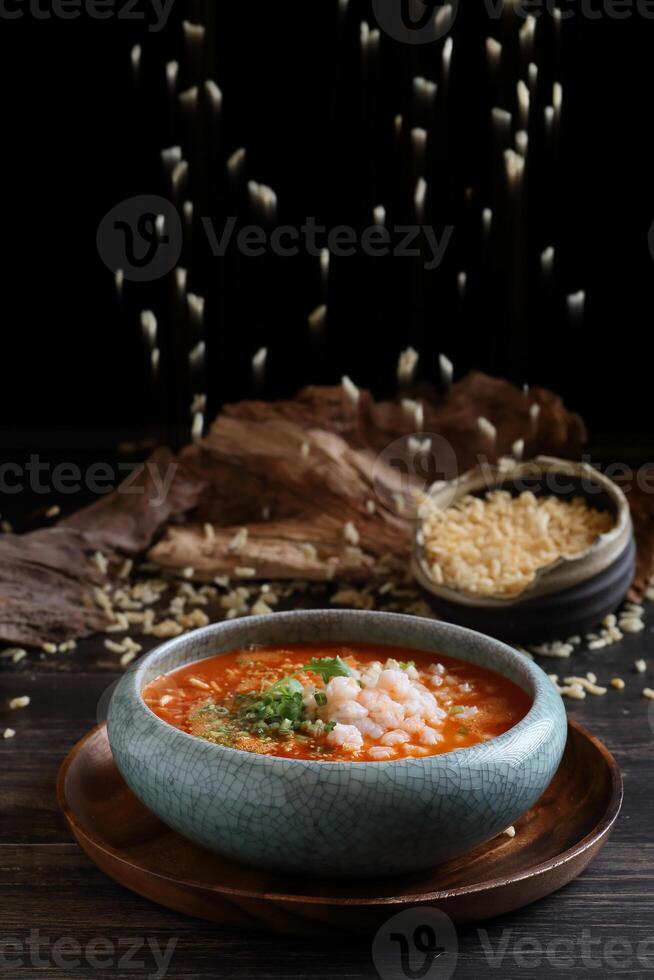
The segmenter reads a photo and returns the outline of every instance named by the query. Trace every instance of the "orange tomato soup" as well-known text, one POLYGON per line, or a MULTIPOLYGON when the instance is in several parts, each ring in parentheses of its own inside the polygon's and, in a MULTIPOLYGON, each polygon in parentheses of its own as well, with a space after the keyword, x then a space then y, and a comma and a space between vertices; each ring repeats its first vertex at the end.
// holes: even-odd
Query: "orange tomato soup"
POLYGON ((526 715, 532 699, 513 682, 487 669, 442 655, 389 646, 356 644, 292 644, 282 647, 238 650, 199 661, 154 679, 141 693, 145 702, 161 719, 183 731, 227 747, 281 757, 329 761, 385 761, 433 755, 471 746, 506 732, 526 715))

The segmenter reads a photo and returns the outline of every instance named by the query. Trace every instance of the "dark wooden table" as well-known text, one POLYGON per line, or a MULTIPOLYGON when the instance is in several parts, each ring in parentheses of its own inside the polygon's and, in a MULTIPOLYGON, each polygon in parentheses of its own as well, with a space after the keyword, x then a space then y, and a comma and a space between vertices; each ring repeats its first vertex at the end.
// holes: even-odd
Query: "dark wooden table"
MULTIPOLYGON (((370 941, 296 940, 226 929, 191 919, 156 906, 113 883, 91 864, 72 840, 57 807, 54 788, 58 765, 76 741, 95 724, 97 704, 119 673, 114 659, 97 640, 82 643, 75 653, 44 656, 34 653, 19 665, 0 664, 0 731, 9 725, 18 731, 14 740, 0 740, 0 975, 21 980, 110 976, 113 980, 164 975, 154 956, 173 952, 167 973, 170 978, 373 978, 380 975, 373 964, 370 941), (32 704, 21 712, 8 712, 7 699, 29 694, 32 704)), ((571 661, 541 661, 549 672, 581 673, 593 669, 602 683, 619 674, 627 681, 626 691, 566 703, 572 715, 608 744, 623 770, 626 794, 623 811, 610 842, 584 875, 562 891, 526 909, 480 925, 459 927, 456 978, 487 976, 517 977, 650 976, 654 971, 654 707, 640 695, 643 687, 654 685, 654 612, 645 631, 603 651, 578 653, 571 661), (647 675, 636 675, 633 664, 640 656, 650 661, 647 675)), ((427 979, 447 977, 437 959, 427 979)), ((383 970, 383 980, 406 977, 389 966, 383 970)))

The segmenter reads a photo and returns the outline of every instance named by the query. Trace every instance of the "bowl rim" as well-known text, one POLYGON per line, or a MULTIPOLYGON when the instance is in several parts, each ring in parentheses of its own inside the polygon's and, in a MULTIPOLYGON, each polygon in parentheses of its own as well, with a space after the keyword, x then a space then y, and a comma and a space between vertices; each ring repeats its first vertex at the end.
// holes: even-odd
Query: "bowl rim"
MULTIPOLYGON (((496 652, 527 673, 533 685, 533 701, 527 714, 515 725, 502 734, 474 745, 424 757, 408 757, 392 760, 330 761, 299 759, 256 753, 217 744, 183 731, 160 718, 146 703, 142 696, 142 678, 152 659, 162 657, 189 642, 190 637, 200 640, 220 632, 237 621, 223 621, 171 639, 154 648, 138 660, 119 683, 112 696, 108 711, 108 721, 116 695, 128 693, 137 707, 144 713, 155 727, 166 733, 209 747, 209 751, 253 761, 279 762, 289 768, 328 771, 343 767, 363 769, 372 766, 399 767, 456 763, 489 746, 500 751, 519 735, 526 734, 534 721, 549 705, 560 704, 564 727, 567 723, 567 713, 561 697, 545 672, 541 667, 506 643, 483 633, 443 621, 424 619, 405 614, 362 610, 335 610, 316 609, 286 611, 247 618, 247 622, 254 629, 271 621, 292 622, 302 617, 328 617, 338 620, 345 614, 362 622, 370 618, 383 618, 408 627, 417 623, 429 623, 453 637, 464 640, 479 637, 493 645, 496 652)), ((198 662, 230 651, 225 650, 199 658, 198 662)), ((498 672, 494 665, 486 668, 498 672)))
MULTIPOLYGON (((516 873, 514 881, 523 881, 564 865, 594 847, 603 843, 611 831, 620 813, 624 794, 623 777, 615 758, 605 744, 575 719, 567 718, 566 745, 574 731, 587 739, 599 753, 608 771, 610 784, 610 799, 606 811, 592 829, 582 838, 554 857, 516 873)), ((500 876, 468 886, 458 886, 444 890, 383 898, 376 904, 390 906, 412 902, 425 902, 473 895, 492 890, 507 883, 507 876, 500 876)), ((59 770, 57 780, 57 794, 59 805, 74 833, 89 841, 88 829, 81 824, 66 798, 66 781, 71 768, 84 745, 98 734, 103 728, 101 724, 88 731, 66 757, 59 770)), ((295 895, 279 891, 273 894, 274 900, 292 903, 305 902, 316 906, 339 900, 313 895, 295 895)), ((210 891, 242 898, 257 898, 257 893, 249 889, 208 885, 210 891)), ((104 842, 98 846, 102 852, 127 867, 132 866, 124 853, 104 842)), ((364 906, 371 903, 367 897, 348 897, 341 904, 364 906)), ((157 879, 178 880, 160 872, 152 872, 157 879)), ((179 879, 182 884, 191 886, 192 882, 188 879, 179 879)))
MULTIPOLYGON (((586 461, 578 461, 544 455, 539 455, 526 460, 512 460, 510 465, 503 466, 501 462, 474 467, 450 481, 437 481, 424 492, 425 501, 446 493, 451 494, 450 506, 465 495, 484 488, 488 492, 511 480, 553 473, 575 479, 592 481, 612 504, 615 523, 608 531, 604 532, 585 550, 567 558, 559 557, 549 564, 538 569, 532 582, 518 595, 488 595, 475 593, 436 582, 429 573, 421 535, 423 521, 418 513, 412 538, 411 561, 412 574, 420 586, 436 597, 465 608, 505 611, 542 595, 554 595, 602 572, 623 554, 633 537, 633 525, 628 501, 622 489, 613 481, 586 461), (574 576, 572 583, 561 579, 561 573, 567 571, 574 576), (584 569, 584 565, 599 561, 599 568, 584 569)), ((550 496, 558 495, 550 490, 550 496)))

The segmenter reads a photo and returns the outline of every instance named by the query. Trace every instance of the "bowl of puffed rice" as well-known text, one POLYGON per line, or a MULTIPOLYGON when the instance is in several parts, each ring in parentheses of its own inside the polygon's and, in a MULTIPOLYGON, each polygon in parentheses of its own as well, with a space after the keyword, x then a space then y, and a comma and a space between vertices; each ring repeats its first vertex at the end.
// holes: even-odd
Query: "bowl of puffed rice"
POLYGON ((634 578, 635 544, 629 506, 623 492, 613 481, 588 464, 542 456, 525 462, 502 460, 496 465, 477 468, 448 483, 437 483, 424 494, 419 504, 412 565, 413 573, 427 601, 441 618, 509 640, 536 643, 585 633, 620 606, 634 578))

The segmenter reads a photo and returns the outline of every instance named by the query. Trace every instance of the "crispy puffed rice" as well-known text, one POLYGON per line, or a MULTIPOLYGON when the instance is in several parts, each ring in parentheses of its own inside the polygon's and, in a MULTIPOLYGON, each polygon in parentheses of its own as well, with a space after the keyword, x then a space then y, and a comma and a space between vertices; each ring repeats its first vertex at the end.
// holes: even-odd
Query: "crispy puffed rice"
POLYGON ((343 588, 332 595, 330 599, 330 603, 336 605, 341 605, 360 609, 371 610, 374 606, 374 600, 370 595, 352 588, 343 588))
POLYGON ((529 648, 531 652, 543 657, 566 659, 570 657, 574 649, 572 644, 557 641, 538 645, 533 645, 529 648))
POLYGON ((186 629, 194 629, 209 625, 211 619, 201 610, 196 608, 190 613, 183 615, 178 615, 177 622, 186 629))
POLYGON ((9 701, 9 706, 10 710, 18 710, 23 709, 29 706, 31 702, 30 696, 20 696, 13 699, 9 701))
POLYGON ((105 555, 102 552, 98 551, 91 557, 91 564, 93 564, 101 574, 106 575, 108 571, 109 564, 105 555))
MULTIPOLYGON (((15 647, 11 647, 13 648, 8 648, 1 652, 0 653, 0 659, 14 660, 18 655, 23 655, 27 656, 27 652, 23 648, 15 647)), ((21 656, 20 659, 25 659, 21 656)))
POLYGON ((299 549, 305 558, 309 561, 316 561, 318 557, 318 553, 317 550, 313 544, 305 542, 298 545, 299 549))
POLYGON ((562 696, 566 696, 574 699, 581 700, 586 698, 586 692, 584 688, 581 684, 571 684, 573 685, 559 686, 557 684, 557 689, 562 696))
POLYGON ((234 536, 231 540, 228 546, 228 550, 235 553, 240 551, 247 545, 249 533, 247 528, 241 528, 234 536))
POLYGON ((149 633, 158 638, 172 638, 180 635, 184 630, 182 626, 174 620, 168 619, 154 625, 149 629, 149 633))
POLYGON ((607 688, 597 685, 596 681, 592 681, 587 678, 574 676, 564 678, 564 684, 569 687, 577 686, 591 694, 600 696, 607 693, 607 688))
POLYGON ((641 619, 635 618, 624 618, 620 620, 619 625, 620 629, 625 633, 636 633, 645 629, 645 624, 641 619))
POLYGON ((121 654, 125 652, 125 650, 122 643, 118 643, 114 641, 109 640, 105 640, 104 645, 107 650, 112 653, 117 654, 121 654))
POLYGON ((273 611, 266 601, 260 599, 252 606, 251 613, 254 615, 264 615, 271 614, 273 611))
POLYGON ((111 601, 107 593, 101 589, 96 587, 93 593, 94 599, 96 604, 101 610, 105 612, 110 619, 114 619, 114 614, 111 601))
POLYGON ((117 633, 126 631, 129 627, 130 619, 129 621, 128 614, 121 612, 117 612, 115 615, 115 619, 113 623, 105 629, 105 633, 117 633))
POLYGON ((358 530, 353 522, 349 521, 344 526, 343 531, 343 535, 346 541, 353 546, 357 546, 360 541, 360 536, 358 530))
POLYGON ((450 587, 479 595, 512 596, 520 594, 533 583, 538 572, 562 558, 571 558, 588 549, 599 536, 612 528, 612 518, 609 513, 593 510, 582 497, 568 501, 552 496, 538 498, 528 491, 515 498, 505 491, 496 490, 488 493, 484 499, 468 495, 446 509, 439 508, 430 496, 424 499, 419 509, 425 541, 424 550, 426 561, 436 580, 450 587))

